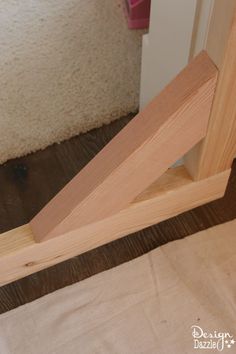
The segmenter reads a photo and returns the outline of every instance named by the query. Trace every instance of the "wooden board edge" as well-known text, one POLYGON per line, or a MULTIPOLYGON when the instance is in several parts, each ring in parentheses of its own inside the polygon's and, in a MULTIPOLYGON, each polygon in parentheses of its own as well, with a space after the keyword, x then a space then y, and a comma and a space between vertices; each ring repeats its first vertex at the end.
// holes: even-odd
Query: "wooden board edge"
POLYGON ((236 115, 235 104, 236 86, 235 82, 236 66, 236 53, 235 49, 236 43, 236 0, 226 0, 228 1, 215 0, 207 39, 206 51, 219 70, 219 75, 206 136, 202 141, 186 154, 184 161, 185 165, 189 172, 195 180, 205 179, 212 175, 220 173, 230 168, 236 153, 236 145, 235 141, 236 127, 236 115))
POLYGON ((102 245, 134 232, 145 228, 203 204, 219 198, 223 196, 225 191, 230 172, 230 170, 201 181, 192 181, 190 177, 183 166, 168 170, 160 179, 157 183, 151 186, 131 204, 127 208, 116 214, 108 218, 77 230, 42 243, 35 243, 32 232, 28 224, 0 235, 0 284, 1 286, 66 260, 80 254, 102 245))
POLYGON ((208 57, 207 53, 203 51, 171 81, 169 85, 141 112, 132 120, 78 173, 30 222, 36 242, 43 242, 47 240, 100 221, 111 216, 128 207, 131 201, 135 198, 167 170, 175 162, 206 136, 208 122, 218 75, 218 71, 212 60, 208 57))

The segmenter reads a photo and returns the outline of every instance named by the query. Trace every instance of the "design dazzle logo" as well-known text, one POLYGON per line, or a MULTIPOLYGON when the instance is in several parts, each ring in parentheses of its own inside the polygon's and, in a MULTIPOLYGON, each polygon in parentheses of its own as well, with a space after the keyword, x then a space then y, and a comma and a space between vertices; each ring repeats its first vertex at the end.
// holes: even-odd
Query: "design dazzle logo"
POLYGON ((233 337, 230 333, 225 332, 220 332, 216 331, 207 333, 202 328, 198 326, 193 326, 191 327, 192 331, 192 335, 194 339, 194 349, 213 349, 217 350, 221 352, 225 349, 231 349, 234 345, 236 342, 233 337))

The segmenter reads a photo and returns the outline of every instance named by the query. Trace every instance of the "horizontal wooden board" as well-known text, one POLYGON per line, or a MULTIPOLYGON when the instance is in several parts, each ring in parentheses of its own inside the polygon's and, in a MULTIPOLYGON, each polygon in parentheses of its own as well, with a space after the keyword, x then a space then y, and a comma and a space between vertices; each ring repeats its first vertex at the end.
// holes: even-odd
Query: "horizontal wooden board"
POLYGON ((3 285, 58 263, 82 253, 131 233, 142 229, 183 212, 187 210, 221 197, 224 195, 230 171, 226 171, 220 174, 194 183, 182 165, 174 169, 170 169, 156 182, 140 195, 126 208, 112 216, 45 242, 41 243, 37 243, 34 241, 31 229, 28 224, 0 235, 0 285, 3 285))

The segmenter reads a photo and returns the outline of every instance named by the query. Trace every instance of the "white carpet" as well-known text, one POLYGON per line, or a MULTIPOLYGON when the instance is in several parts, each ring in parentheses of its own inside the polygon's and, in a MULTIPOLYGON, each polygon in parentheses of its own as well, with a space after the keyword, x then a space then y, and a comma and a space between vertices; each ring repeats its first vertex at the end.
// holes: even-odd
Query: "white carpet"
POLYGON ((38 300, 0 316, 0 354, 156 354, 177 354, 212 353, 235 353, 236 343, 232 344, 236 337, 236 220, 199 233, 182 240, 172 242, 130 262, 53 293, 38 300), (193 346, 210 341, 221 349, 199 350, 193 346), (203 338, 199 328, 212 337, 203 338), (196 326, 194 332, 192 326, 196 326))
POLYGON ((123 0, 33 0, 29 1, 15 0, 1 0, 0 9, 0 130, 1 134, 0 145, 0 163, 12 158, 43 148, 52 143, 61 141, 72 136, 109 122, 137 109, 138 107, 142 32, 128 30, 122 7, 123 0))

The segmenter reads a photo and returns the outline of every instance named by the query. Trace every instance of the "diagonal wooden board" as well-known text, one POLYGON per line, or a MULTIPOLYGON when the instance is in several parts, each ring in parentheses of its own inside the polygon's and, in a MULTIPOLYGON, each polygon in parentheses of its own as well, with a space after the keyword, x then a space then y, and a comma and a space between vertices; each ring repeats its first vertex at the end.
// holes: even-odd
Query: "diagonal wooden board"
POLYGON ((64 234, 112 216, 128 206, 135 198, 159 177, 180 157, 188 151, 205 136, 217 79, 217 70, 214 64, 205 52, 202 52, 140 113, 56 196, 52 200, 30 223, 36 241, 41 241, 64 234))

